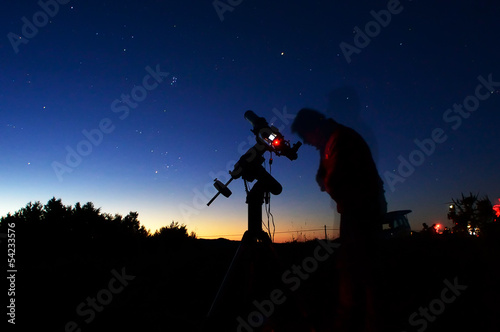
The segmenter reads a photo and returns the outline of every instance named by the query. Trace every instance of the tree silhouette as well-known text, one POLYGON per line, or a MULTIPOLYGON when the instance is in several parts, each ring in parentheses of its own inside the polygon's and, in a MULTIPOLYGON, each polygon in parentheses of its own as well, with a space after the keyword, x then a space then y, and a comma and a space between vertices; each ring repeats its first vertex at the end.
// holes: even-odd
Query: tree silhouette
POLYGON ((45 220, 55 222, 62 222, 70 218, 72 213, 70 205, 67 207, 63 205, 61 199, 57 199, 54 197, 47 202, 47 203, 43 208, 42 214, 42 218, 45 220))
POLYGON ((140 223, 137 212, 131 212, 124 217, 118 214, 114 215, 102 213, 100 208, 96 208, 92 202, 87 202, 82 206, 79 201, 73 207, 64 205, 61 200, 53 197, 43 206, 38 200, 34 203, 30 202, 24 207, 20 209, 13 214, 10 213, 5 216, 0 218, 0 230, 6 229, 6 224, 12 222, 16 223, 16 227, 20 227, 25 229, 30 233, 39 237, 48 235, 65 238, 70 241, 72 240, 88 242, 97 239, 106 239, 127 236, 132 236, 140 238, 145 238, 150 235, 148 230, 140 223))
POLYGON ((478 198, 478 194, 474 194, 470 193, 469 196, 465 196, 462 192, 461 199, 452 199, 452 203, 448 215, 448 219, 452 220, 455 225, 453 229, 455 233, 464 234, 470 234, 477 235, 482 227, 494 220, 494 212, 492 203, 487 196, 480 199, 478 198))
POLYGON ((177 241, 183 239, 192 238, 196 238, 196 234, 193 232, 189 236, 186 225, 182 224, 172 221, 169 226, 165 226, 156 231, 152 237, 162 239, 169 241, 177 241))
POLYGON ((142 227, 138 219, 138 213, 136 212, 130 212, 125 218, 121 219, 121 224, 122 226, 127 232, 144 236, 148 236, 148 232, 143 225, 142 227))
POLYGON ((0 231, 5 230, 7 223, 14 222, 17 227, 23 227, 35 238, 41 238, 48 236, 64 239, 73 245, 94 244, 101 242, 109 246, 118 243, 124 244, 124 241, 152 238, 156 241, 177 244, 184 240, 197 238, 195 233, 188 234, 187 226, 173 221, 167 226, 162 227, 152 235, 139 220, 139 213, 131 211, 125 216, 118 214, 101 213, 101 209, 95 207, 91 201, 82 205, 79 201, 73 206, 65 206, 60 199, 53 197, 43 206, 39 201, 31 202, 13 214, 10 213, 0 219, 0 231))
POLYGON ((43 219, 44 213, 43 209, 44 209, 43 205, 38 201, 34 203, 30 202, 23 208, 20 211, 16 212, 17 216, 15 217, 20 218, 25 222, 30 223, 39 222, 43 219))

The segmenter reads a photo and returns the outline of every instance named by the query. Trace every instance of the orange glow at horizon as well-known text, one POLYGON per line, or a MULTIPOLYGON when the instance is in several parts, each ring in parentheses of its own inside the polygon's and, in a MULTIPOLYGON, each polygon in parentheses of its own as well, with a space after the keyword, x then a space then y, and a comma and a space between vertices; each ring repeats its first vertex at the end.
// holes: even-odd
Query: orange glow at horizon
MULTIPOLYGON (((281 243, 290 242, 294 241, 303 242, 307 240, 320 239, 324 239, 325 237, 324 231, 320 230, 313 232, 305 232, 301 230, 295 231, 287 231, 279 232, 278 230, 274 236, 274 243, 281 243)), ((240 234, 236 233, 222 233, 222 235, 201 234, 197 234, 197 237, 201 239, 217 239, 221 238, 233 241, 239 241, 242 239, 245 229, 242 229, 240 234)), ((338 237, 338 231, 332 231, 330 228, 327 232, 327 239, 332 240, 338 237)))

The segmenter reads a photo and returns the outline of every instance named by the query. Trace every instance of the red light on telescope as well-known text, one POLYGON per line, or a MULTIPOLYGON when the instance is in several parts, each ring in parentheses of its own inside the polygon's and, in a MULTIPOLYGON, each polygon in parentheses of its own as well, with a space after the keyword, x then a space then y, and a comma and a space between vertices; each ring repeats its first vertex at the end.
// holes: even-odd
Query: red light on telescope
POLYGON ((276 138, 272 141, 272 145, 276 147, 280 145, 281 141, 280 143, 280 139, 276 138))

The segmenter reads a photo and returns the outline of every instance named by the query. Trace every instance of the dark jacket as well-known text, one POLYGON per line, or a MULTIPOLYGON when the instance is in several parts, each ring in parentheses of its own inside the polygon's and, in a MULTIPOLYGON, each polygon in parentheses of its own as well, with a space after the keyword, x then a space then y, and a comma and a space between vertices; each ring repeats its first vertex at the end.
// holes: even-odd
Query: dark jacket
POLYGON ((341 214, 383 216, 386 212, 387 208, 382 181, 379 175, 368 145, 360 135, 352 129, 337 123, 329 119, 334 130, 329 139, 321 156, 320 165, 317 176, 318 183, 322 189, 328 193, 337 204, 337 211, 341 214))

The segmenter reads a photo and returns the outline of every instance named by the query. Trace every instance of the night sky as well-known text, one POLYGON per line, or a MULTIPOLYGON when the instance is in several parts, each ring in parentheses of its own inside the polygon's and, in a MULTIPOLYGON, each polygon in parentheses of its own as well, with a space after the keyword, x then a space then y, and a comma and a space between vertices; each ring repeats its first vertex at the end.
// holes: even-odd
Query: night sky
MULTIPOLYGON (((295 114, 303 107, 314 108, 359 131, 370 144, 381 176, 384 181, 389 210, 412 209, 409 218, 414 229, 419 230, 423 222, 449 225, 446 216, 449 201, 470 192, 486 195, 495 203, 500 197, 499 175, 500 73, 500 4, 496 1, 294 1, 233 0, 229 1, 65 1, 8 1, 1 10, 0 75, 0 180, 1 186, 0 216, 18 210, 31 200, 46 203, 53 195, 67 205, 91 201, 104 212, 125 214, 137 210, 141 223, 153 231, 176 220, 201 236, 239 239, 248 225, 243 180, 231 182, 232 197, 220 197, 208 208, 206 204, 213 194, 213 178, 228 180, 227 170, 255 142, 243 112, 250 109, 276 126, 293 143, 300 139, 289 131, 295 114)), ((273 197, 271 209, 275 218, 277 242, 299 237, 301 229, 308 238, 325 236, 323 231, 304 232, 324 227, 338 228, 339 217, 329 196, 320 191, 315 179, 319 158, 317 150, 303 145, 296 161, 275 157, 271 173, 283 186, 283 194, 273 197)), ((329 236, 337 236, 337 231, 329 230, 329 236)))

